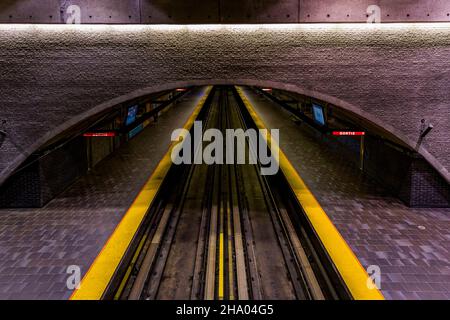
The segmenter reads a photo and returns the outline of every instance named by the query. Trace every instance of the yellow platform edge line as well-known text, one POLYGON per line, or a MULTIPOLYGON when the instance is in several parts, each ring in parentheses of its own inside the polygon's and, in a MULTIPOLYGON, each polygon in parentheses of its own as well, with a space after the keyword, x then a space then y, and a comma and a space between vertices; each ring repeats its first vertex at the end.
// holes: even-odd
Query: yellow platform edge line
MULTIPOLYGON (((111 235, 83 278, 78 289, 75 290, 69 300, 97 300, 101 299, 109 283, 127 250, 134 236, 138 230, 160 187, 172 164, 171 157, 171 151, 177 142, 172 142, 169 146, 168 150, 156 167, 151 175, 111 235)), ((208 86, 195 107, 193 112, 186 122, 183 128, 189 131, 206 101, 212 87, 208 86)), ((179 139, 184 138, 180 133, 179 139)))
POLYGON ((236 88, 239 94, 256 125, 258 129, 268 129, 267 142, 272 150, 279 149, 279 165, 287 180, 294 192, 307 217, 346 285, 354 299, 359 300, 384 300, 382 293, 373 285, 369 288, 369 284, 373 284, 373 282, 352 250, 335 226, 286 156, 276 143, 272 143, 270 135, 270 131, 266 126, 253 107, 242 88, 238 86, 236 88))

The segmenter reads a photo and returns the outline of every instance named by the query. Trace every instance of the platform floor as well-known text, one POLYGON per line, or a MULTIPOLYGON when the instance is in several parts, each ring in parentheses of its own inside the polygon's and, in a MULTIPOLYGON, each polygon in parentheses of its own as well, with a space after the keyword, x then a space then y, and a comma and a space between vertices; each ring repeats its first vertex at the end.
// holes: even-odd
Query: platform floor
POLYGON ((187 94, 181 101, 161 116, 156 124, 152 124, 136 137, 100 163, 96 168, 73 184, 70 188, 42 209, 28 209, 12 210, 0 209, 0 299, 68 299, 72 292, 66 287, 68 265, 80 265, 82 274, 86 272, 101 249, 168 148, 172 131, 183 126, 201 97, 205 88, 187 94))
POLYGON ((289 113, 253 92, 246 90, 250 101, 269 129, 280 128, 280 146, 359 259, 365 268, 371 265, 378 265, 381 270, 381 289, 386 299, 450 299, 450 209, 411 209, 360 174, 358 169, 341 156, 331 151, 324 143, 319 141, 305 125, 297 125, 289 113))

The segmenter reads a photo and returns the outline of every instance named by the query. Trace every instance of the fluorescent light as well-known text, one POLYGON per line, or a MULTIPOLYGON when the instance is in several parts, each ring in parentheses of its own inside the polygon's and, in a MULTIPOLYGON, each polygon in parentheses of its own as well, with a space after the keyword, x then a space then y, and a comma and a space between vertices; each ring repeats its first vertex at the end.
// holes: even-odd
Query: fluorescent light
POLYGON ((331 30, 335 31, 376 30, 386 31, 399 30, 431 30, 435 29, 442 30, 446 30, 450 29, 450 23, 444 22, 438 22, 434 23, 382 23, 378 24, 358 23, 331 23, 293 24, 209 24, 187 25, 165 24, 154 25, 134 24, 125 24, 121 25, 109 24, 0 24, 0 30, 27 31, 63 31, 70 30, 95 32, 112 31, 136 32, 139 31, 178 31, 182 30, 189 31, 216 31, 220 30, 241 31, 241 30, 248 31, 271 30, 276 31, 312 31, 319 30, 324 31, 331 30))

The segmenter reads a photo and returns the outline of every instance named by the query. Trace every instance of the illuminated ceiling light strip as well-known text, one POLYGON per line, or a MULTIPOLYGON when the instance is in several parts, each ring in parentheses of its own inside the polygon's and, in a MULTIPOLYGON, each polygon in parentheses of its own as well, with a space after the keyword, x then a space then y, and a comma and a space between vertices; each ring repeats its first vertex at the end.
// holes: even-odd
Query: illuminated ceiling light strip
POLYGON ((344 31, 347 30, 351 31, 360 30, 380 30, 384 31, 403 30, 445 30, 450 29, 450 23, 446 22, 415 22, 413 23, 405 22, 399 23, 377 23, 373 24, 365 23, 309 23, 287 24, 195 24, 189 25, 169 24, 156 24, 152 25, 140 24, 135 25, 127 24, 30 24, 0 24, 0 30, 14 30, 21 31, 26 30, 41 31, 64 31, 68 30, 85 31, 123 31, 127 32, 144 31, 178 31, 182 30, 189 31, 209 31, 226 30, 235 31, 244 30, 248 31, 269 30, 278 31, 325 30, 340 30, 344 31))

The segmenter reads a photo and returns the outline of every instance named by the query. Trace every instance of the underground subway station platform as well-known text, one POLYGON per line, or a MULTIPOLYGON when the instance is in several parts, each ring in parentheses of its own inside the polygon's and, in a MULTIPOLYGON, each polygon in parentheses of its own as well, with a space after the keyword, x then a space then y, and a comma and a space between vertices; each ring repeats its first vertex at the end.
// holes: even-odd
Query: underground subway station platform
POLYGON ((308 300, 450 300, 450 1, 282 0, 205 1, 111 0, 6 0, 0 2, 0 300, 144 300, 155 308, 171 300, 172 315, 210 317, 226 308, 223 318, 234 315, 266 317, 280 315, 283 300, 293 312, 308 300))

